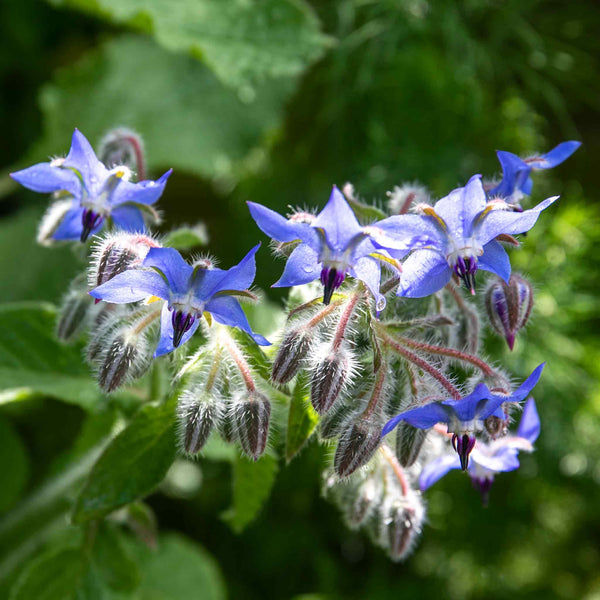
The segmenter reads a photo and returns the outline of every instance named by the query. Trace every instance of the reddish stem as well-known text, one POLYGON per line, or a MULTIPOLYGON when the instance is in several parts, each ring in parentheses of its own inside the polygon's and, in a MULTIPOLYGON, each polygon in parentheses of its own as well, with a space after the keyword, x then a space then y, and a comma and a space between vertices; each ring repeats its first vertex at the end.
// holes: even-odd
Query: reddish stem
POLYGON ((234 361, 244 380, 246 386, 249 392, 252 392, 256 390, 256 385, 252 377, 251 370, 247 362, 237 346, 227 334, 224 338, 224 343, 229 353, 234 361))
POLYGON ((359 299, 362 294, 358 293, 354 293, 344 308, 336 329, 336 330, 332 345, 332 350, 337 350, 342 343, 346 330, 359 299))
POLYGON ((390 465, 400 484, 403 495, 408 496, 410 489, 404 470, 399 463, 396 457, 387 444, 383 444, 379 447, 381 452, 390 465))

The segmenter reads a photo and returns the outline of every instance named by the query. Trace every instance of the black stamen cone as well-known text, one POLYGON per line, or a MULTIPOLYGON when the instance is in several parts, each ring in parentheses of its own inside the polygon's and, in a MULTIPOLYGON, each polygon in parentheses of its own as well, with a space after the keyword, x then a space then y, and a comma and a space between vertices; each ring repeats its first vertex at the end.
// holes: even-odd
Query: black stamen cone
POLYGON ((336 269, 331 268, 328 273, 324 285, 323 303, 328 306, 330 302, 333 294, 333 293, 338 286, 336 284, 337 277, 337 273, 336 269))

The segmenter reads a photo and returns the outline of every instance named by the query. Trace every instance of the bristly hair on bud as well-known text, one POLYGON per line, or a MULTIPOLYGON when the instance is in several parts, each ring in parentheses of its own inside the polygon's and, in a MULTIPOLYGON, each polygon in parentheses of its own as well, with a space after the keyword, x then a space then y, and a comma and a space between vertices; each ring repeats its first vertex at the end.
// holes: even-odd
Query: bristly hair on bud
POLYGON ((69 290, 63 299, 59 314, 56 331, 56 334, 59 339, 65 341, 71 341, 83 328, 87 321, 88 312, 92 305, 92 302, 86 290, 75 284, 69 290))
POLYGON ((334 459, 334 469, 339 477, 347 477, 356 471, 360 467, 364 466, 371 458, 381 443, 382 422, 381 424, 378 419, 366 418, 358 418, 350 429, 343 432, 340 436, 334 459))
POLYGON ((402 467, 409 468, 415 463, 419 456, 429 430, 418 429, 405 422, 401 422, 398 426, 396 440, 396 455, 402 467))
POLYGON ((271 378, 273 382, 280 384, 286 384, 298 373, 310 351, 313 342, 310 330, 302 326, 293 329, 286 334, 281 342, 276 356, 273 362, 271 378))
POLYGON ((106 282, 128 269, 141 265, 150 249, 161 247, 160 243, 152 237, 146 234, 119 232, 114 234, 108 234, 98 240, 93 247, 92 257, 88 271, 88 283, 90 288, 94 288, 106 282))
POLYGON ((328 343, 324 343, 316 354, 317 358, 314 362, 311 374, 311 402, 315 410, 321 415, 327 413, 334 404, 342 392, 351 382, 356 370, 356 363, 353 352, 345 342, 335 349, 328 343))
POLYGON ((496 332, 505 337, 510 350, 513 350, 515 338, 519 330, 526 325, 533 307, 533 292, 531 284, 520 274, 512 273, 507 285, 502 279, 496 278, 488 287, 485 298, 486 311, 490 323, 496 332))
POLYGON ((231 418, 236 431, 236 436, 239 440, 244 453, 255 461, 259 459, 265 451, 268 439, 271 409, 270 402, 265 395, 257 391, 248 391, 245 396, 234 401, 231 410, 231 418))
POLYGON ((72 208, 73 202, 72 197, 69 193, 65 199, 62 193, 62 199, 58 199, 48 207, 39 224, 36 239, 37 243, 42 246, 49 247, 54 245, 58 242, 53 237, 53 235, 61 223, 66 214, 72 208))
POLYGON ((128 167, 137 173, 138 180, 145 180, 145 170, 144 147, 141 136, 132 130, 124 127, 122 128, 116 128, 108 131, 100 141, 98 153, 99 160, 109 169, 119 165, 123 165, 128 167))
POLYGON ((400 186, 395 186, 391 192, 387 192, 388 199, 388 206, 390 213, 396 215, 408 213, 412 207, 421 204, 429 204, 431 200, 430 195, 426 188, 416 183, 407 183, 400 186))
POLYGON ((425 514, 424 505, 420 496, 417 492, 411 490, 407 496, 390 501, 382 510, 382 526, 380 542, 383 548, 386 549, 391 559, 398 562, 406 559, 414 548, 421 532, 425 514))
POLYGON ((213 429, 218 423, 222 415, 223 405, 213 393, 207 390, 205 385, 200 384, 191 387, 183 392, 179 398, 177 411, 179 426, 179 441, 182 451, 188 455, 197 455, 202 449, 208 440, 213 429))

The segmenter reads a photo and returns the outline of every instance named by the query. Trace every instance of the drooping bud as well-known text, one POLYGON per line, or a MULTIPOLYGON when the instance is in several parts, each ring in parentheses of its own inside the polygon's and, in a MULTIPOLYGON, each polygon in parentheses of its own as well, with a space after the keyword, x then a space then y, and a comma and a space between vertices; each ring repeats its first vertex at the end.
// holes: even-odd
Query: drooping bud
POLYGON ((57 325, 57 337, 64 341, 70 341, 81 329, 85 322, 88 311, 92 304, 90 296, 83 290, 73 288, 69 291, 63 301, 61 308, 57 325))
POLYGON ((126 128, 118 128, 110 131, 103 137, 99 145, 98 156, 100 161, 110 169, 118 165, 124 165, 137 172, 139 181, 145 179, 145 170, 144 151, 142 139, 138 134, 131 130, 126 128))
POLYGON ((224 442, 231 443, 237 441, 238 437, 237 438, 238 431, 234 420, 232 404, 230 400, 223 400, 222 417, 216 422, 217 429, 224 442))
POLYGON ((336 401, 345 385, 349 382, 353 371, 353 358, 350 351, 342 346, 337 349, 332 349, 325 357, 318 361, 312 373, 311 380, 311 402, 318 414, 324 414, 328 412, 336 401))
POLYGON ((209 436, 220 417, 220 409, 219 404, 212 394, 206 392, 202 385, 185 391, 179 399, 178 412, 180 424, 180 443, 185 453, 193 455, 201 451, 208 440, 209 436))
POLYGON ((367 521, 381 501, 382 491, 382 478, 371 475, 358 487, 353 501, 348 503, 347 512, 348 520, 351 526, 358 527, 367 521))
POLYGON ((62 221, 66 214, 73 206, 73 202, 71 198, 59 200, 51 204, 39 224, 37 235, 37 240, 38 244, 48 247, 53 245, 57 241, 53 239, 53 235, 62 221))
POLYGON ((491 325, 499 334, 504 336, 510 349, 513 350, 515 338, 519 330, 527 323, 533 307, 533 291, 530 283, 520 275, 515 273, 511 275, 508 284, 499 278, 488 288, 486 296, 486 310, 491 325))
POLYGON ((382 537, 382 541, 393 561, 400 561, 406 558, 411 552, 420 533, 424 516, 424 508, 419 497, 412 493, 407 497, 393 501, 387 508, 383 517, 384 528, 382 537))
POLYGON ((92 260, 88 275, 88 281, 90 288, 96 287, 108 281, 118 274, 128 269, 141 265, 150 248, 160 247, 159 243, 148 235, 126 233, 122 232, 107 236, 96 245, 93 250, 92 260))
POLYGON ((419 429, 403 421, 398 424, 396 440, 396 455, 401 465, 406 468, 410 467, 415 463, 418 458, 425 440, 428 434, 428 430, 419 429))
POLYGON ((341 477, 347 477, 360 467, 366 464, 374 454, 381 442, 381 426, 368 420, 361 419, 353 425, 349 432, 341 434, 334 458, 334 467, 337 474, 341 477))
POLYGON ((236 429, 237 437, 240 441, 243 451, 250 457, 256 461, 265 451, 268 438, 271 407, 269 400, 262 394, 256 391, 249 392, 246 399, 233 405, 233 421, 236 429))
POLYGON ((452 446, 459 456, 462 470, 465 471, 468 467, 470 454, 476 442, 476 438, 466 433, 459 435, 454 433, 452 437, 452 446))
POLYGON ((310 333, 307 329, 299 328, 291 331, 284 337, 281 343, 277 354, 273 362, 271 378, 275 383, 282 384, 288 383, 298 372, 310 350, 312 343, 310 333))

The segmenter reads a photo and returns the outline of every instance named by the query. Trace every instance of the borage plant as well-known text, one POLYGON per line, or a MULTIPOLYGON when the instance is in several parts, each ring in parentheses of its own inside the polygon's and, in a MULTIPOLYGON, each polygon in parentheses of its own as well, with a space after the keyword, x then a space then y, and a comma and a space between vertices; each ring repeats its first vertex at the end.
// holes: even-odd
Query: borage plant
POLYGON ((547 154, 523 160, 507 152, 498 153, 504 176, 501 182, 485 182, 477 175, 433 204, 424 188, 401 186, 389 194, 388 211, 362 203, 351 185, 335 188, 324 208, 283 214, 249 201, 249 212, 285 263, 278 287, 292 287, 283 320, 274 308, 271 331, 254 332, 241 305, 262 301, 252 289, 258 244, 236 265, 221 270, 212 257, 184 257, 180 252, 205 241, 188 229, 158 237, 147 230, 159 217, 153 206, 163 192, 170 170, 157 181, 134 181, 144 177, 141 144, 133 132, 111 132, 98 158, 83 135, 75 130, 69 155, 13 174, 17 181, 35 191, 53 194, 54 203, 41 224, 39 239, 44 243, 72 240, 88 244, 91 254, 86 276, 77 276, 65 298, 57 327, 58 337, 67 342, 82 334, 87 338, 87 360, 95 370, 100 388, 114 397, 126 383, 138 398, 127 405, 128 423, 110 442, 95 464, 75 504, 74 522, 93 523, 149 493, 162 479, 175 457, 175 428, 181 455, 192 456, 224 451, 223 441, 258 463, 293 459, 312 436, 332 452, 323 473, 324 494, 339 506, 351 528, 362 527, 395 561, 407 557, 422 531, 426 510, 422 492, 451 469, 465 470, 487 503, 495 474, 517 469, 519 451, 531 451, 541 426, 531 393, 545 366, 540 364, 519 386, 503 367, 490 363, 481 353, 482 305, 491 328, 505 338, 511 350, 534 305, 531 285, 523 275, 512 273, 506 246, 520 246, 516 235, 527 232, 558 197, 553 196, 526 210, 519 202, 532 191, 531 171, 556 166, 578 148, 578 142, 563 143, 547 154), (158 466, 147 476, 139 475, 135 449, 157 430, 162 436, 151 453, 158 466), (127 461, 130 477, 108 478, 104 474, 114 457, 127 461), (525 409, 515 434, 508 429, 524 404, 525 409), (483 286, 480 271, 489 273, 483 286))

